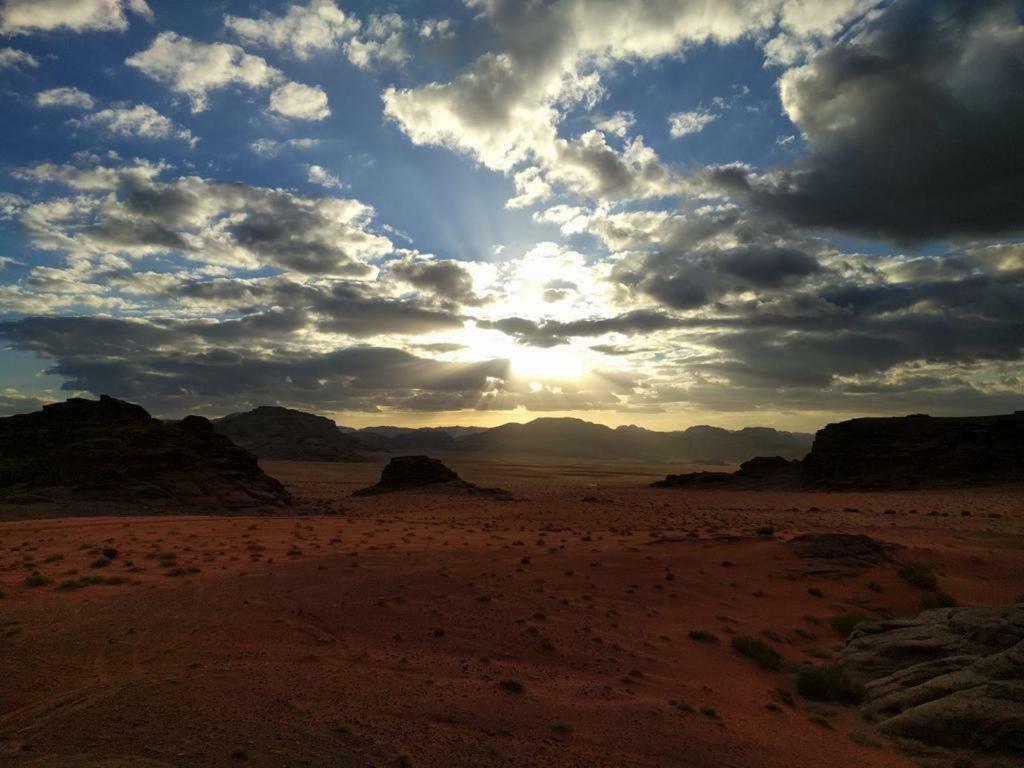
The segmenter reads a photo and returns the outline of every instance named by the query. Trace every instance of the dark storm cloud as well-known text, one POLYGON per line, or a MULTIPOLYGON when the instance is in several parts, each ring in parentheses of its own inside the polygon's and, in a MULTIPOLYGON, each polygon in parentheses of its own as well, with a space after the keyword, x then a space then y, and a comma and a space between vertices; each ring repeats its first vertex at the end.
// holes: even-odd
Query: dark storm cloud
POLYGON ((159 413, 183 413, 197 408, 222 413, 263 403, 282 402, 308 408, 373 410, 384 405, 414 404, 423 410, 430 399, 411 400, 419 395, 438 394, 436 402, 473 402, 508 376, 508 361, 499 360, 459 363, 421 358, 398 349, 356 346, 324 353, 295 352, 279 347, 260 353, 243 345, 235 347, 215 346, 195 352, 197 336, 216 343, 244 341, 266 329, 266 324, 289 322, 278 313, 268 314, 221 326, 167 321, 161 324, 97 318, 27 318, 0 324, 0 335, 13 349, 30 350, 54 362, 48 371, 67 379, 63 389, 112 394, 144 404, 159 413))
POLYGON ((356 284, 336 283, 326 292, 313 294, 310 306, 323 317, 318 324, 320 330, 358 337, 365 337, 383 334, 417 334, 459 328, 463 323, 462 318, 451 312, 424 307, 413 301, 402 301, 368 295, 366 287, 356 284))
POLYGON ((426 291, 452 305, 462 305, 477 306, 483 303, 482 299, 476 295, 473 289, 473 280, 469 271, 457 262, 422 259, 407 259, 391 262, 388 266, 389 275, 416 288, 426 291))
POLYGON ((822 50, 804 67, 787 72, 779 82, 784 109, 804 133, 811 153, 801 165, 759 177, 734 167, 710 171, 711 180, 762 211, 781 216, 795 225, 879 236, 903 242, 1024 232, 1024 51, 1023 3, 1018 0, 899 0, 853 34, 822 50))

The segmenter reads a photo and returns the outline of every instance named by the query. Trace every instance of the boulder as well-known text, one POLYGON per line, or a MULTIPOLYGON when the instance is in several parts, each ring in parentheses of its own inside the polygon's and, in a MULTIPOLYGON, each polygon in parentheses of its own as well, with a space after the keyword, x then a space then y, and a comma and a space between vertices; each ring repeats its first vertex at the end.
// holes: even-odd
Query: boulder
POLYGON ((393 457, 382 472, 380 480, 376 485, 356 491, 353 495, 362 496, 413 489, 440 489, 448 491, 508 496, 507 492, 500 489, 486 489, 464 481, 458 475, 439 460, 423 455, 393 457))
POLYGON ((911 619, 861 623, 855 629, 841 657, 841 664, 867 688, 862 713, 878 723, 879 730, 889 735, 907 738, 938 746, 1024 754, 1024 604, 1004 606, 928 610, 911 619))
POLYGON ((189 507, 238 508, 290 504, 290 496, 281 484, 261 471, 254 456, 216 432, 207 419, 193 415, 174 423, 165 423, 151 417, 142 407, 103 395, 98 401, 76 398, 46 406, 40 411, 0 419, 0 500, 85 500, 99 502, 172 502, 189 507))

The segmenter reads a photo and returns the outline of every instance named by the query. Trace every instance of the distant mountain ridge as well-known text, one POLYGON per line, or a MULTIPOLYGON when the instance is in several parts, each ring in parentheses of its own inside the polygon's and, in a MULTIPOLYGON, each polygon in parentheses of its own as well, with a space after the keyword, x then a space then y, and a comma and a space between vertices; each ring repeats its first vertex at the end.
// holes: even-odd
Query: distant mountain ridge
POLYGON ((632 425, 613 428, 576 418, 542 417, 526 423, 510 423, 492 428, 459 426, 423 427, 374 426, 357 429, 337 425, 325 417, 276 406, 262 406, 251 411, 214 420, 214 428, 263 459, 357 461, 364 452, 425 452, 434 451, 500 454, 522 454, 543 458, 560 458, 737 464, 757 455, 777 455, 789 458, 801 458, 809 451, 813 436, 754 426, 734 431, 709 426, 695 426, 682 431, 658 432, 632 425))
POLYGON ((605 459, 739 463, 757 455, 778 455, 787 458, 800 458, 808 452, 813 438, 810 434, 784 432, 769 428, 755 427, 733 431, 711 426, 694 426, 682 431, 658 432, 631 425, 612 428, 574 418, 556 418, 544 417, 525 424, 510 423, 458 440, 459 450, 494 453, 527 453, 540 456, 605 459))

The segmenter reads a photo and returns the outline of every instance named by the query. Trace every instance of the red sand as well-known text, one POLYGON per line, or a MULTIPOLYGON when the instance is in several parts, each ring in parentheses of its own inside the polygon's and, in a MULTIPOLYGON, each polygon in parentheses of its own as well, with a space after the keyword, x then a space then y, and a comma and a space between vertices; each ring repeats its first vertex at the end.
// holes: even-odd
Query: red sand
POLYGON ((915 759, 879 739, 875 747, 859 743, 873 730, 852 711, 797 699, 794 708, 781 703, 775 688, 793 689, 790 672, 764 672, 728 647, 731 634, 765 637, 788 659, 816 661, 842 646, 828 618, 854 609, 896 615, 918 611, 921 595, 888 567, 852 571, 796 558, 781 541, 803 531, 856 531, 908 547, 898 557, 932 564, 942 587, 965 604, 1009 602, 1024 592, 1024 494, 1018 489, 882 494, 832 494, 657 490, 640 485, 651 472, 566 466, 556 470, 450 460, 467 480, 511 488, 516 501, 408 493, 352 500, 349 492, 372 481, 380 465, 267 464, 267 469, 322 514, 267 517, 107 517, 16 520, 27 508, 0 511, 0 622, 0 766, 709 766, 720 767, 916 766, 915 759), (61 591, 60 582, 85 576, 122 577, 124 582, 61 591), (687 636, 694 628, 714 632, 721 643, 700 643, 687 636), (119 553, 105 568, 90 568, 104 546, 119 553), (36 569, 53 583, 30 588, 24 579, 36 569), (762 525, 774 525, 775 538, 753 535, 762 525), (523 692, 507 692, 499 683, 521 681, 523 692))

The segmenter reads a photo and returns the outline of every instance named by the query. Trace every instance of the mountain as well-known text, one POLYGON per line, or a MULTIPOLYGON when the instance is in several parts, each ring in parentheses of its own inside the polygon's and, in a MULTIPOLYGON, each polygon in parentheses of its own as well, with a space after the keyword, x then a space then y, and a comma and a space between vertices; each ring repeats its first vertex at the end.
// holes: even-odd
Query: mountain
POLYGON ((358 451, 366 446, 356 438, 339 430, 334 421, 325 417, 279 406, 261 406, 251 411, 233 414, 214 420, 213 425, 217 432, 229 438, 261 459, 278 460, 345 462, 364 460, 358 451))
POLYGON ((487 431, 485 427, 465 427, 461 426, 441 427, 406 428, 393 426, 364 427, 358 430, 342 427, 338 427, 346 434, 353 437, 368 450, 391 451, 438 451, 456 450, 460 447, 455 444, 467 436, 487 431))
POLYGON ((458 442, 458 449, 475 452, 529 454, 534 456, 717 463, 738 463, 757 455, 777 455, 792 459, 802 457, 810 447, 811 435, 783 432, 767 428, 749 428, 733 431, 707 426, 699 426, 676 432, 657 432, 634 426, 622 426, 614 429, 575 418, 540 418, 525 424, 508 424, 466 437, 458 442))
POLYGON ((75 499, 101 503, 146 505, 155 502, 173 502, 179 507, 226 508, 230 509, 287 504, 292 500, 281 484, 261 471, 254 456, 214 431, 209 421, 194 415, 177 422, 160 422, 139 406, 103 395, 98 401, 75 398, 45 406, 39 411, 0 419, 0 499, 31 501, 75 499))

